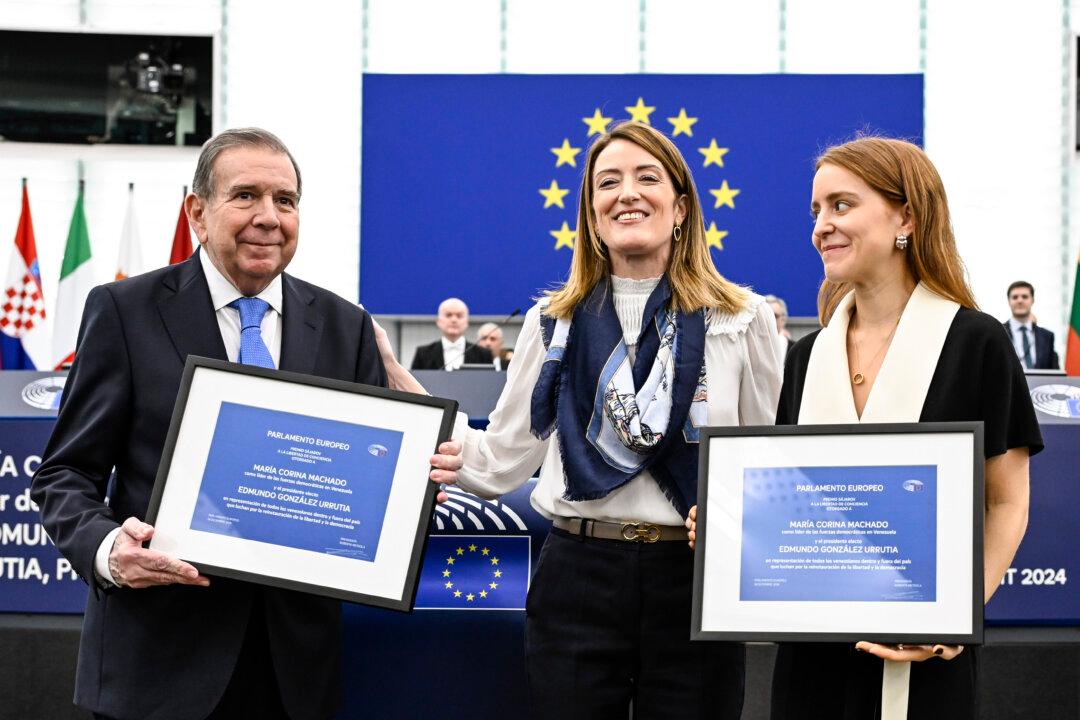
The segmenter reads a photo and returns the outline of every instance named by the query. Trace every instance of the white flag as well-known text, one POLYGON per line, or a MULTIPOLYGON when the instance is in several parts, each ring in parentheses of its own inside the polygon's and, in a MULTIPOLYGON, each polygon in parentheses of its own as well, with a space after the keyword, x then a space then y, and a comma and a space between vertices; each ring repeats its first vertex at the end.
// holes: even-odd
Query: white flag
POLYGON ((133 276, 143 271, 140 247, 140 238, 134 208, 134 191, 133 184, 129 184, 129 200, 121 235, 117 268, 115 279, 120 280, 133 276))

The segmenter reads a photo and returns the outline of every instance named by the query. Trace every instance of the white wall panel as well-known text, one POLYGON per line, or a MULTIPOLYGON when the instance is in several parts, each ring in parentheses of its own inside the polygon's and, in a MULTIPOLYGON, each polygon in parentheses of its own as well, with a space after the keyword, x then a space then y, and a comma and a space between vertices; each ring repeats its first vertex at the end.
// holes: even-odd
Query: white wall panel
POLYGON ((77 28, 80 20, 78 0, 0 0, 0 26, 4 29, 45 29, 56 30, 77 28))
POLYGON ((966 261, 975 295, 983 310, 1004 319, 1010 314, 1004 293, 1011 280, 1026 279, 1037 287, 1035 311, 1041 322, 1060 335, 1061 298, 1061 5, 1055 2, 982 4, 976 32, 970 7, 939 0, 929 4, 926 85, 926 147, 945 181, 961 254, 966 261))
POLYGON ((665 0, 647 3, 645 72, 670 73, 771 73, 779 70, 779 2, 746 2, 742 0, 665 0))
POLYGON ((176 34, 211 34, 220 26, 221 5, 219 0, 156 0, 149 2, 142 0, 93 0, 87 3, 87 25, 96 29, 118 32, 176 34))
POLYGON ((801 73, 910 73, 919 71, 919 0, 786 0, 786 71, 801 73))
POLYGON ((297 252, 289 271, 355 301, 358 297, 360 145, 360 3, 308 3, 300 13, 292 0, 230 1, 226 30, 227 64, 224 70, 228 126, 261 126, 278 135, 292 151, 302 171, 301 233, 297 252))
POLYGON ((540 2, 525 0, 507 0, 507 71, 519 73, 582 74, 625 73, 639 72, 639 34, 640 4, 637 0, 605 0, 601 2, 574 0, 547 0, 540 2))
POLYGON ((448 2, 444 0, 369 0, 367 11, 368 43, 367 52, 368 62, 367 71, 382 73, 481 73, 498 72, 500 68, 500 5, 498 0, 471 0, 467 2, 448 2))

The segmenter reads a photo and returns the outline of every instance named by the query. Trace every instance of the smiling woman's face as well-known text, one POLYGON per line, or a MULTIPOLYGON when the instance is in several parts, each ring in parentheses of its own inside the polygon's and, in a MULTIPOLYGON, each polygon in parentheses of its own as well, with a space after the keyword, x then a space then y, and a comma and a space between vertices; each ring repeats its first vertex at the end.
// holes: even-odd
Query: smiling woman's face
POLYGON ((591 182, 593 186, 593 210, 598 232, 614 261, 621 258, 654 261, 659 273, 663 272, 670 254, 673 228, 685 218, 686 197, 676 197, 671 180, 659 160, 635 143, 616 138, 598 154, 591 182))
POLYGON ((885 274, 904 271, 903 252, 895 247, 897 235, 910 235, 911 223, 905 216, 904 208, 889 202, 860 178, 844 168, 826 163, 817 171, 813 183, 811 209, 814 220, 812 242, 822 258, 826 278, 833 282, 869 283, 885 274))

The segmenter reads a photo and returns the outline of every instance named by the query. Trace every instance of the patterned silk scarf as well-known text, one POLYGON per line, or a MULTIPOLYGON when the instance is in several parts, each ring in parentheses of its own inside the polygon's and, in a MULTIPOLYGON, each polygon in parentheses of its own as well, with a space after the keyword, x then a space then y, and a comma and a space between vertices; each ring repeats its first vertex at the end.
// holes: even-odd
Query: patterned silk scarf
POLYGON ((705 312, 679 313, 669 309, 671 291, 665 275, 647 300, 633 364, 613 302, 610 279, 601 280, 568 320, 541 316, 541 327, 547 354, 531 399, 531 431, 542 440, 558 429, 568 501, 586 501, 605 497, 647 469, 680 514, 685 515, 696 500, 698 457, 698 429, 707 420, 707 395, 704 359, 705 312))

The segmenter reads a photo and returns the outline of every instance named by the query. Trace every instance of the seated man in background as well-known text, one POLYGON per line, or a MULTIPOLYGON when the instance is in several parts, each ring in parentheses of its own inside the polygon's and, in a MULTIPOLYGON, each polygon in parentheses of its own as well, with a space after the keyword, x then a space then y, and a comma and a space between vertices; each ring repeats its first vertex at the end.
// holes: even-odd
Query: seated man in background
POLYGON ((792 338, 790 333, 786 327, 786 323, 788 316, 787 302, 775 295, 770 294, 765 296, 765 300, 773 310, 776 319, 777 333, 777 339, 776 350, 779 361, 783 366, 788 350, 792 343, 792 338))
POLYGON ((1020 361, 1026 369, 1060 369, 1058 356, 1054 348, 1054 333, 1036 325, 1032 309, 1034 298, 1034 290, 1032 285, 1025 281, 1015 281, 1008 287, 1007 296, 1013 316, 1003 324, 1010 335, 1020 361))
POLYGON ((436 324, 442 334, 442 338, 435 342, 417 348, 411 366, 412 370, 456 370, 466 363, 492 363, 492 354, 486 349, 466 342, 464 334, 468 327, 468 308, 462 300, 455 298, 447 298, 439 306, 436 324))
POLYGON ((497 323, 489 322, 479 327, 477 339, 477 345, 488 350, 492 355, 496 370, 505 372, 513 355, 513 348, 503 348, 503 330, 497 323))

